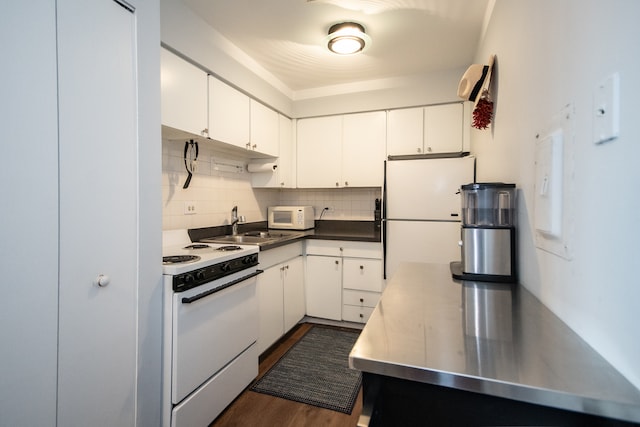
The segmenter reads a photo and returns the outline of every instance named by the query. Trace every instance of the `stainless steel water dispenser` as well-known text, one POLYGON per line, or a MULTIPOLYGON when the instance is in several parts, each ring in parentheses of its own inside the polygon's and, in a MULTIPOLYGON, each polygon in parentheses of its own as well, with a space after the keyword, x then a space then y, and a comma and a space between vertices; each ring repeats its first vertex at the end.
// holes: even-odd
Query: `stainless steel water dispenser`
POLYGON ((510 282, 517 281, 516 268, 516 232, 515 221, 516 191, 515 184, 499 183, 472 183, 461 186, 462 207, 461 252, 461 261, 455 272, 452 264, 453 277, 469 280, 510 282))

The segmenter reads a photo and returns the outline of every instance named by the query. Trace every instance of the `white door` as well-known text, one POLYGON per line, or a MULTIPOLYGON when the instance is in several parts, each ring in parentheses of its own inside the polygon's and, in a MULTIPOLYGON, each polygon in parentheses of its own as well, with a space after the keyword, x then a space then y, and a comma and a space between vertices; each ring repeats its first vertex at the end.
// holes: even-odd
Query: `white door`
POLYGON ((57 0, 58 27, 60 207, 59 346, 58 387, 58 426, 135 426, 136 364, 137 165, 135 14, 115 1, 57 0), (99 275, 106 286, 97 286, 99 275))
POLYGON ((56 3, 48 0, 28 1, 0 1, 0 36, 3 60, 0 76, 1 83, 2 159, 0 197, 3 201, 0 228, 0 266, 3 288, 12 297, 6 298, 0 314, 0 426, 56 426, 58 279, 58 176, 56 45, 56 3))

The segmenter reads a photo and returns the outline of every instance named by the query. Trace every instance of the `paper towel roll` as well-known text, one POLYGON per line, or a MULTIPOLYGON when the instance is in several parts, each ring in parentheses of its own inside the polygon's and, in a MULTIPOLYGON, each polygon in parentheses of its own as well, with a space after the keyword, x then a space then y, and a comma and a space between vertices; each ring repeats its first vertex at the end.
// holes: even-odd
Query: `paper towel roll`
POLYGON ((273 173, 276 170, 277 166, 275 163, 249 163, 248 166, 248 170, 250 173, 269 172, 273 173))

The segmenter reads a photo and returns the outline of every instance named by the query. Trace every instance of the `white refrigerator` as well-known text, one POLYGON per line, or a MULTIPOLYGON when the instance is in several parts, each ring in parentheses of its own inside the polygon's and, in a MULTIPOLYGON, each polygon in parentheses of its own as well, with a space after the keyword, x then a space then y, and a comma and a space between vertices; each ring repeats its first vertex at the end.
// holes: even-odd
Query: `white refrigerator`
POLYGON ((384 277, 389 280, 402 262, 424 262, 447 263, 461 260, 461 252, 459 244, 461 229, 461 200, 459 192, 461 186, 475 181, 475 158, 471 156, 450 158, 427 158, 404 160, 387 160, 385 166, 385 180, 383 191, 382 233, 384 253, 384 277))

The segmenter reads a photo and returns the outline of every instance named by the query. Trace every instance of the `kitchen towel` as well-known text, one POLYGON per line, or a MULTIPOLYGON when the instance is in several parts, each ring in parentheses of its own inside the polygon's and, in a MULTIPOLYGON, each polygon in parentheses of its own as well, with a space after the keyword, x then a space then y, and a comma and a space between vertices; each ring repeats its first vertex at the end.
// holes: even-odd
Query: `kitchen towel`
POLYGON ((248 164, 248 171, 251 173, 269 172, 272 173, 276 170, 277 166, 275 163, 269 163, 253 162, 248 164))
POLYGON ((360 388, 362 377, 361 371, 348 368, 348 356, 359 335, 359 330, 314 326, 264 375, 251 386, 251 390, 348 414, 352 412, 360 388))

